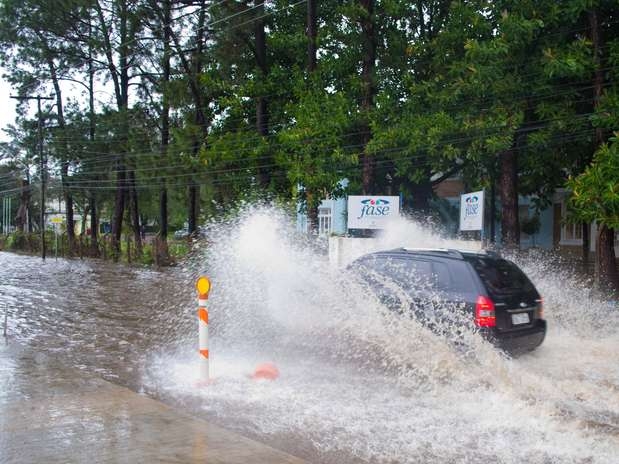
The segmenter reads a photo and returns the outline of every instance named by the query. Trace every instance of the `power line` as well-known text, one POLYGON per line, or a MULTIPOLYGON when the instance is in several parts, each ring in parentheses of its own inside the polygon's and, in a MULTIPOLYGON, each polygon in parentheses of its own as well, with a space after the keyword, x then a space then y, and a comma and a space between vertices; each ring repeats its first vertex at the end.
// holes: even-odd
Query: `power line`
MULTIPOLYGON (((336 136, 314 137, 310 137, 294 142, 269 143, 268 148, 272 150, 279 148, 293 147, 297 144, 303 146, 309 143, 319 142, 332 139, 343 140, 347 138, 369 133, 365 131, 355 131, 357 132, 345 133, 336 136)), ((207 153, 210 153, 212 158, 226 154, 231 151, 238 156, 230 161, 232 162, 253 161, 257 161, 261 159, 269 159, 272 155, 254 156, 250 156, 243 158, 239 158, 238 155, 253 151, 254 147, 247 147, 244 142, 239 142, 243 144, 243 148, 239 148, 239 145, 233 145, 229 151, 207 150, 207 153)), ((541 119, 534 122, 539 125, 565 121, 575 122, 579 120, 585 120, 596 113, 592 112, 591 113, 569 114, 565 116, 561 117, 541 119)), ((119 154, 110 154, 107 156, 97 158, 94 162, 85 164, 90 168, 107 164, 119 154)), ((503 131, 510 130, 501 124, 494 126, 487 126, 482 129, 486 136, 495 135, 503 131)), ((125 153, 129 161, 141 158, 145 156, 150 157, 155 157, 159 156, 157 153, 150 151, 149 152, 125 153)), ((168 168, 165 166, 156 166, 158 167, 138 168, 140 167, 127 168, 126 171, 134 171, 136 172, 163 169, 168 168)), ((356 148, 362 146, 359 144, 354 145, 349 144, 345 145, 338 144, 327 146, 321 146, 322 149, 335 148, 356 148)), ((86 171, 91 174, 102 174, 109 173, 111 170, 98 171, 86 171)), ((188 166, 185 164, 168 166, 173 169, 188 166)), ((467 141, 467 137, 463 138, 459 138, 453 142, 467 141)), ((248 137, 250 142, 259 140, 259 138, 248 137)), ((471 137, 478 137, 474 135, 471 137)))
MULTIPOLYGON (((88 161, 88 166, 92 168, 94 166, 106 163, 111 159, 115 159, 120 153, 112 153, 108 150, 103 152, 85 149, 83 148, 92 144, 84 139, 77 139, 69 137, 56 136, 54 140, 80 144, 79 154, 100 154, 104 155, 88 161)), ((249 150, 244 147, 248 142, 257 142, 264 139, 276 138, 281 135, 278 133, 272 133, 266 136, 256 135, 245 135, 242 140, 231 145, 229 150, 238 152, 240 146, 241 152, 249 150)), ((561 92, 557 93, 548 93, 540 95, 534 94, 529 94, 523 98, 522 103, 545 99, 551 99, 557 96, 566 94, 566 92, 561 92)), ((145 156, 155 156, 155 149, 144 152, 133 152, 129 154, 130 158, 139 158, 145 156)), ((465 105, 454 105, 444 108, 443 111, 455 110, 470 107, 474 100, 472 99, 465 105)), ((589 103, 593 102, 593 98, 588 99, 572 100, 570 104, 589 103)), ((279 123, 271 123, 271 129, 279 127, 283 128, 290 123, 279 123)), ((425 114, 432 114, 432 108, 417 113, 416 115, 421 116, 425 114)), ((587 86, 573 89, 573 92, 579 92, 593 87, 587 86)), ((285 145, 284 143, 276 144, 270 143, 270 147, 285 145)), ((353 136, 355 133, 342 134, 341 137, 353 136)), ((227 132, 214 135, 225 136, 227 132)), ((151 136, 145 135, 147 143, 151 136)), ((518 104, 521 101, 515 101, 514 104, 518 104)), ((356 135, 363 135, 360 131, 356 135)), ((139 144, 140 138, 136 139, 139 144)), ((612 85, 608 83, 603 86, 612 85)), ((542 120, 537 122, 546 122, 542 120)), ((571 114, 568 118, 572 118, 571 114)))
MULTIPOLYGON (((513 148, 514 151, 525 151, 537 148, 546 148, 556 146, 562 146, 570 142, 589 140, 592 135, 592 129, 588 129, 568 135, 559 134, 551 138, 549 142, 541 142, 537 144, 529 144, 513 148)), ((203 176, 210 177, 199 185, 224 185, 235 180, 242 180, 255 178, 260 168, 266 168, 266 164, 261 166, 248 166, 243 168, 244 174, 239 174, 237 169, 222 170, 222 173, 231 173, 236 172, 236 174, 220 179, 213 179, 210 172, 194 175, 193 182, 203 176)), ((376 166, 380 166, 388 164, 425 158, 426 154, 417 154, 376 160, 372 163, 376 166)), ((337 172, 345 168, 349 173, 362 168, 357 165, 352 165, 348 162, 342 161, 338 163, 333 162, 322 167, 328 172, 337 172)), ((168 182, 148 182, 150 183, 135 186, 140 190, 150 190, 165 185, 169 187, 187 187, 191 182, 172 183, 168 182)), ((105 186, 105 182, 96 182, 95 185, 86 186, 68 185, 68 189, 77 191, 84 190, 116 190, 118 186, 105 186)), ((408 147, 402 146, 378 150, 373 154, 384 153, 394 153, 406 151, 408 147)), ((432 161, 427 160, 422 162, 414 162, 407 167, 411 168, 428 167, 436 164, 432 161)), ((287 172, 275 173, 275 177, 282 177, 289 176, 287 172)), ((180 174, 169 178, 178 179, 189 177, 188 175, 180 174)), ((133 186, 126 182, 121 188, 128 188, 133 186)), ((421 151, 429 147, 420 147, 421 151)), ((271 167, 283 167, 278 164, 271 167)), ((21 189, 13 189, 10 191, 17 191, 21 189)), ((32 188, 31 185, 24 188, 32 188)))
MULTIPOLYGON (((248 165, 231 168, 206 168, 201 172, 196 172, 176 174, 166 174, 166 179, 183 178, 192 178, 204 175, 212 176, 268 168, 282 168, 295 162, 294 158, 287 162, 265 164, 258 161, 267 157, 252 157, 244 159, 250 163, 248 165)), ((486 128, 475 133, 451 138, 445 138, 437 145, 428 145, 417 148, 423 150, 444 147, 450 145, 478 141, 490 136, 499 134, 506 129, 501 126, 486 128)), ((113 179, 78 179, 69 181, 74 189, 84 186, 85 189, 99 188, 106 184, 111 186, 106 189, 117 189, 117 181, 113 179)), ((385 148, 374 151, 372 156, 407 150, 407 146, 385 148)), ((332 149, 347 149, 361 148, 364 144, 342 145, 332 145, 332 149)), ((127 172, 132 171, 138 174, 143 174, 148 171, 153 171, 160 168, 136 168, 126 170, 127 172)), ((563 134, 557 134, 556 138, 566 141, 570 139, 563 134)), ((166 166, 162 169, 186 168, 186 166, 179 165, 177 166, 166 166)), ((243 161, 243 159, 234 159, 230 162, 235 165, 243 161)), ((579 133, 590 134, 592 129, 586 128, 579 133)), ((399 158, 386 159, 385 162, 398 162, 399 158)), ((557 121, 563 120, 567 118, 557 118, 548 121, 557 121)), ((584 119, 590 115, 581 115, 580 118, 584 119)), ((103 171, 104 174, 111 174, 111 171, 103 171)), ((149 185, 154 185, 153 180, 149 180, 149 185)), ((531 149, 530 143, 526 148, 531 149)), ((147 177, 141 180, 152 179, 147 177)))

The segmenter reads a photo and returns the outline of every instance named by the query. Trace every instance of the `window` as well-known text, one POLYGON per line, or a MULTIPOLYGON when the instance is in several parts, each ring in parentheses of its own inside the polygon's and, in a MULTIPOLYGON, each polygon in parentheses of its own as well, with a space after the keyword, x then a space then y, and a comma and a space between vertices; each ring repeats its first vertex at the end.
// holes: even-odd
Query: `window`
POLYGON ((566 222, 567 216, 567 208, 564 201, 561 204, 561 226, 560 245, 582 245, 582 223, 570 223, 566 222))
POLYGON ((327 207, 320 207, 318 210, 319 236, 328 236, 332 229, 332 213, 331 208, 327 207))
POLYGON ((526 276, 516 265, 509 261, 502 259, 494 259, 479 257, 465 258, 471 263, 491 295, 489 296, 501 295, 511 293, 533 292, 534 287, 526 276))
POLYGON ((448 265, 450 281, 448 281, 444 271, 437 266, 438 263, 434 263, 434 272, 437 274, 439 287, 452 293, 462 294, 476 292, 476 285, 469 270, 469 266, 464 261, 452 260, 448 265))
POLYGON ((399 257, 373 256, 357 262, 356 271, 371 285, 377 288, 390 288, 393 284, 411 295, 421 292, 438 290, 454 294, 460 294, 474 292, 476 287, 467 264, 463 261, 450 260, 449 265, 443 262, 399 257))
POLYGON ((571 223, 569 224, 564 224, 562 228, 562 241, 576 241, 581 244, 582 240, 582 223, 571 223))
POLYGON ((448 290, 453 287, 449 270, 447 266, 443 263, 437 262, 432 263, 433 276, 432 276, 437 288, 444 290, 448 290))
POLYGON ((380 257, 372 257, 362 262, 360 269, 363 276, 372 284, 391 282, 405 290, 413 289, 416 290, 429 287, 434 283, 432 264, 428 261, 422 260, 393 257, 380 257))

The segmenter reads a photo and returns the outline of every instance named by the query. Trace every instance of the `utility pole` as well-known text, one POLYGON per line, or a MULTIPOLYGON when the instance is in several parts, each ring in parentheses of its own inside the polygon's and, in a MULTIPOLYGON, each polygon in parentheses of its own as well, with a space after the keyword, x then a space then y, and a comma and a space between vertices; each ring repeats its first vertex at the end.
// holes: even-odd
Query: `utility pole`
POLYGON ((11 98, 22 100, 37 100, 38 118, 38 128, 40 167, 41 187, 41 231, 40 229, 41 237, 41 256, 44 261, 46 257, 45 228, 45 200, 46 178, 46 160, 44 159, 43 148, 43 126, 41 104, 41 100, 54 100, 54 97, 43 97, 39 95, 35 96, 11 96, 11 98))
POLYGON ((8 206, 8 197, 4 196, 3 199, 3 214, 2 227, 3 233, 4 235, 8 235, 9 213, 7 210, 8 206))

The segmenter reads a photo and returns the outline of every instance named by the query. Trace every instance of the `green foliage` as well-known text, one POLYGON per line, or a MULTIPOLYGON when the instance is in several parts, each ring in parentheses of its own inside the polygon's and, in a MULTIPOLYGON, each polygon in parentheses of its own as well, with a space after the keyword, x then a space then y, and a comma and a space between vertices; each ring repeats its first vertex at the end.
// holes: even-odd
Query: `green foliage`
POLYGON ((8 249, 13 251, 18 250, 26 250, 26 239, 25 235, 21 232, 14 232, 8 236, 7 241, 6 239, 5 245, 8 249))
MULTIPOLYGON (((307 71, 306 5, 277 0, 265 4, 263 13, 243 2, 175 2, 167 41, 163 1, 71 0, 60 2, 3 0, 0 18, 0 52, 10 82, 23 94, 50 94, 54 80, 86 90, 82 96, 57 95, 63 103, 63 128, 49 129, 61 121, 57 102, 43 105, 44 141, 52 185, 65 166, 67 182, 54 193, 71 192, 80 211, 95 197, 102 221, 111 221, 117 189, 118 162, 136 175, 140 215, 148 225, 158 229, 160 188, 167 187, 170 230, 180 229, 187 220, 188 185, 200 186, 201 219, 232 209, 228 206, 236 201, 267 198, 287 204, 315 207, 323 198, 358 191, 362 182, 361 156, 370 155, 375 191, 408 194, 446 173, 459 173, 470 187, 487 186, 497 178, 500 155, 510 149, 518 154, 518 194, 535 196, 538 208, 545 206, 570 174, 575 180, 591 160, 597 142, 619 127, 619 31, 614 0, 498 0, 442 1, 375 0, 371 16, 358 1, 318 2, 318 69, 307 71), (256 46, 256 24, 266 23, 266 64, 260 66, 256 46), (88 113, 88 62, 93 55, 96 114, 88 113), (590 27, 590 13, 597 12, 603 44, 596 57, 590 27), (365 77, 362 72, 366 45, 372 41, 376 47, 375 65, 365 77), (266 135, 257 133, 257 108, 264 101, 268 116, 266 135), (592 87, 597 65, 603 73, 602 93, 598 99, 592 87), (113 84, 127 69, 126 85, 124 103, 113 84), (169 108, 169 140, 162 142, 165 108, 169 108), (200 18, 207 18, 208 33, 201 36, 200 18), (372 21, 374 37, 369 37, 362 24, 372 21), (263 189, 260 178, 269 173, 270 183, 263 189), (166 57, 170 58, 169 76, 163 70, 166 57), (126 66, 120 66, 120 51, 125 51, 126 66), (363 104, 369 88, 370 103, 363 104)), ((23 102, 19 118, 8 134, 10 141, 2 146, 2 158, 17 180, 28 177, 35 187, 38 181, 37 123, 23 102)), ((143 260, 153 259, 146 246, 143 260)), ((31 207, 41 208, 32 197, 31 207)))
POLYGON ((339 195, 340 181, 348 175, 348 169, 356 164, 356 154, 346 145, 345 132, 350 128, 347 115, 350 111, 348 100, 342 94, 332 94, 310 89, 299 94, 298 101, 290 105, 289 112, 295 120, 295 125, 280 131, 277 140, 276 162, 284 168, 293 191, 297 191, 297 186, 303 186, 299 191, 301 200, 307 200, 304 195, 308 192, 316 193, 311 199, 311 207, 316 207, 322 198, 339 195))
POLYGON ((170 256, 174 259, 178 260, 188 255, 190 251, 190 247, 187 241, 172 241, 169 245, 169 250, 170 256))
POLYGON ((569 202, 569 206, 572 219, 579 222, 590 222, 595 221, 599 224, 603 224, 612 229, 619 229, 619 139, 612 138, 610 144, 603 145, 595 154, 592 162, 583 173, 569 180, 568 186, 572 192, 569 202))
MULTIPOLYGON (((39 233, 25 233, 18 230, 4 237, 4 247, 8 250, 17 252, 34 253, 40 253, 41 249, 41 237, 39 233)), ((55 236, 53 232, 47 231, 45 234, 45 240, 47 252, 48 254, 52 254, 55 249, 55 236)), ((62 246, 66 245, 66 241, 61 238, 59 242, 60 247, 59 252, 60 255, 66 255, 66 248, 62 246)))

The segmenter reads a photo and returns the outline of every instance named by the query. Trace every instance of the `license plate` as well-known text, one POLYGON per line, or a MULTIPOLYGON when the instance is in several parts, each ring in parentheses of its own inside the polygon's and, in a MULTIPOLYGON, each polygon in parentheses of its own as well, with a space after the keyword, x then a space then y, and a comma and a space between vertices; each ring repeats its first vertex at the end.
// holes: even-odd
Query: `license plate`
POLYGON ((529 315, 528 313, 516 313, 518 314, 513 314, 511 315, 512 319, 512 324, 515 325, 526 324, 530 322, 529 315))

